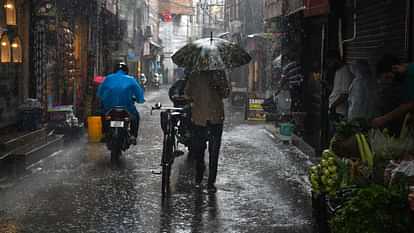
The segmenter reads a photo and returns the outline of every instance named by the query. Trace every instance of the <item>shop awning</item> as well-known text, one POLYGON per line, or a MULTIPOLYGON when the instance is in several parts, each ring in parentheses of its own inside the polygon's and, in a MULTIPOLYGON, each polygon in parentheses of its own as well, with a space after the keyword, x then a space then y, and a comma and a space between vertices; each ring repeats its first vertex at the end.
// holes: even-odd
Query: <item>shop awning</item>
POLYGON ((307 17, 311 16, 324 15, 329 13, 329 0, 265 0, 265 19, 270 19, 276 17, 293 15, 294 14, 303 11, 305 16, 307 17))
POLYGON ((155 42, 151 40, 150 43, 150 45, 155 47, 158 48, 162 48, 162 46, 155 42))
POLYGON ((259 38, 268 39, 270 40, 274 38, 274 34, 272 33, 254 33, 256 34, 251 34, 246 37, 249 38, 259 38))

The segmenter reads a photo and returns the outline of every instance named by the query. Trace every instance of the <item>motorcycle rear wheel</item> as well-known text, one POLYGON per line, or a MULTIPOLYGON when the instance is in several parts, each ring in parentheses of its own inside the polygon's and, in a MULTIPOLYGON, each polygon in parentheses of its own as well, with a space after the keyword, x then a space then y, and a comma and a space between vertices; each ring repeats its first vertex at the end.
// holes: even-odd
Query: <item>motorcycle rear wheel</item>
POLYGON ((120 148, 118 147, 116 148, 112 148, 111 153, 111 162, 119 162, 119 160, 121 156, 122 152, 120 148))

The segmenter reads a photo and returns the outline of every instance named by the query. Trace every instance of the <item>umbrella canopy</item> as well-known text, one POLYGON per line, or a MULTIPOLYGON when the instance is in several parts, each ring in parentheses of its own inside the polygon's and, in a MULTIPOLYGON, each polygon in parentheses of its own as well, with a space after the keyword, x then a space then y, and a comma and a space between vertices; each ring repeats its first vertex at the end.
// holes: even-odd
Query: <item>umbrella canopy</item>
POLYGON ((98 84, 98 85, 103 83, 105 79, 105 76, 95 76, 94 79, 94 83, 98 84))
POLYGON ((173 62, 179 66, 189 68, 196 71, 221 70, 238 67, 247 64, 251 61, 251 56, 238 45, 227 40, 211 37, 197 40, 184 46, 174 54, 172 58, 173 62))

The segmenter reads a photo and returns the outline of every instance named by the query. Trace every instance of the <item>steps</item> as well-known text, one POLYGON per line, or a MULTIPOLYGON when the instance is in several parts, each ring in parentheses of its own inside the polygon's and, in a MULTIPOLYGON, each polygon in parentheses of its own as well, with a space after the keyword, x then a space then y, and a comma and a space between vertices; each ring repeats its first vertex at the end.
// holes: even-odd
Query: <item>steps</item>
POLYGON ((63 147, 64 135, 47 135, 47 130, 44 128, 28 133, 18 136, 12 139, 2 143, 2 147, 0 149, 0 166, 1 170, 11 172, 21 171, 31 164, 35 163, 44 158, 54 153, 59 150, 63 147))
POLYGON ((37 162, 46 157, 60 150, 63 146, 63 135, 52 135, 46 137, 44 141, 40 141, 33 144, 26 145, 22 147, 18 148, 18 150, 14 151, 12 156, 13 160, 20 163, 19 165, 26 167, 37 162))
POLYGON ((45 128, 34 131, 20 135, 14 138, 9 140, 2 143, 2 148, 0 151, 0 160, 6 159, 9 156, 16 150, 21 147, 38 142, 45 140, 47 136, 47 132, 45 128))

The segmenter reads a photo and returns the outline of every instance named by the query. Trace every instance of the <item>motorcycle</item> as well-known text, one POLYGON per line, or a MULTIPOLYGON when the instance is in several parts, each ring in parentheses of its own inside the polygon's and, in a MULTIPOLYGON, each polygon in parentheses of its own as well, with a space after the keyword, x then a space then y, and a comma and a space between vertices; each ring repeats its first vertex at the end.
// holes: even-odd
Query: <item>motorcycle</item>
POLYGON ((159 76, 159 74, 155 74, 152 79, 152 85, 157 88, 160 88, 161 84, 160 74, 159 76))
POLYGON ((140 78, 139 80, 143 88, 145 88, 147 85, 148 81, 145 75, 146 74, 142 74, 141 73, 140 78))
POLYGON ((132 143, 130 139, 131 139, 130 129, 131 125, 131 116, 129 112, 123 107, 113 107, 105 116, 105 123, 107 127, 106 137, 106 144, 107 148, 111 151, 111 161, 115 162, 119 160, 120 156, 122 155, 122 151, 126 151, 132 143))

